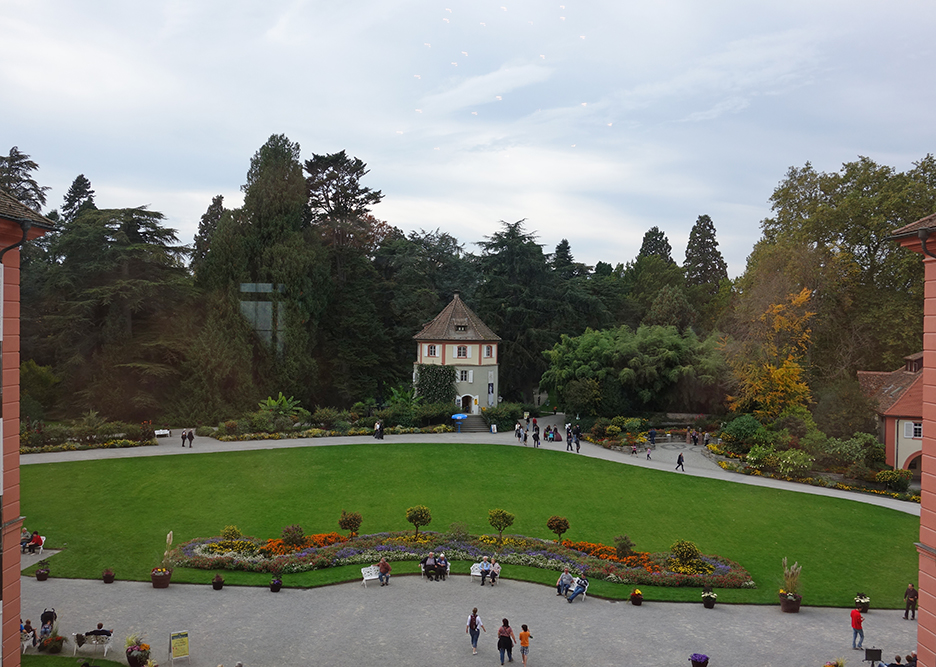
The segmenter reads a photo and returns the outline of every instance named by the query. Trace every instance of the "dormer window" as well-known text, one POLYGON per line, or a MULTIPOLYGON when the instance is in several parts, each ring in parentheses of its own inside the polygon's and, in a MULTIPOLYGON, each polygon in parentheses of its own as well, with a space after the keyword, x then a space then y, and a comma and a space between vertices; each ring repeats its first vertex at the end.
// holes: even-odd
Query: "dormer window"
POLYGON ((455 331, 458 332, 467 332, 467 325, 463 324, 456 324, 455 327, 455 331))

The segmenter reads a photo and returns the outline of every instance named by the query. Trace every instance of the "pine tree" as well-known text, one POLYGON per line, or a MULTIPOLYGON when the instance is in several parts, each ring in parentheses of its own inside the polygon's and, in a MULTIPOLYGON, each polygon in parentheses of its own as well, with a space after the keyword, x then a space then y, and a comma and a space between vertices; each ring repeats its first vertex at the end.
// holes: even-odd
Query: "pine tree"
POLYGON ((197 275, 210 250, 213 236, 225 211, 223 204, 223 195, 218 195, 213 198, 212 202, 200 220, 197 234, 194 239, 194 249, 191 260, 191 270, 197 275))
POLYGON ((91 187, 91 183, 83 174, 79 174, 74 180, 65 195, 61 210, 61 214, 62 222, 66 224, 73 222, 80 214, 86 210, 97 210, 94 198, 95 192, 91 187))
POLYGON ((0 156, 0 189, 4 190, 21 203, 39 212, 46 203, 46 192, 51 188, 43 186, 39 186, 31 173, 39 168, 37 163, 29 158, 30 156, 20 152, 17 146, 11 148, 8 156, 0 156))
POLYGON ((717 292, 719 283, 728 277, 727 270, 727 265, 719 249, 714 225, 709 215, 700 215, 691 230, 686 250, 686 256, 684 264, 685 277, 687 286, 708 285, 710 294, 717 292))
POLYGON ((675 263, 671 256, 672 248, 665 234, 656 225, 645 233, 639 253, 637 258, 655 255, 671 265, 675 263))

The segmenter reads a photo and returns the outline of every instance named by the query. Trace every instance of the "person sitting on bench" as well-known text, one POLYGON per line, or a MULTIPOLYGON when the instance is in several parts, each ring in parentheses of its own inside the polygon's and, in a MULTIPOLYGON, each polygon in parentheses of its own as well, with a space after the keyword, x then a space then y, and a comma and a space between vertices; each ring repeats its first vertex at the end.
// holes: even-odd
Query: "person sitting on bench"
POLYGON ((430 552, 421 562, 425 574, 428 580, 431 581, 437 580, 437 561, 434 555, 434 552, 430 552))
POLYGON ((103 623, 98 623, 96 629, 85 633, 86 636, 92 635, 111 636, 113 631, 104 629, 103 623))

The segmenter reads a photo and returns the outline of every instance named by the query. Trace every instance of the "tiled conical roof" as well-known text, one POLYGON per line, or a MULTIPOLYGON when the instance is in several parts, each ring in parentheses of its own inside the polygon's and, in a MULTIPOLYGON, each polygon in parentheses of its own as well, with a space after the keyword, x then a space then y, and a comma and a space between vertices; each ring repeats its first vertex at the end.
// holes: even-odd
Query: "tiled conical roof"
POLYGON ((456 292, 452 300, 431 322, 427 323, 419 333, 413 337, 417 340, 440 341, 497 341, 501 340, 487 325, 470 310, 460 298, 460 293, 456 292))

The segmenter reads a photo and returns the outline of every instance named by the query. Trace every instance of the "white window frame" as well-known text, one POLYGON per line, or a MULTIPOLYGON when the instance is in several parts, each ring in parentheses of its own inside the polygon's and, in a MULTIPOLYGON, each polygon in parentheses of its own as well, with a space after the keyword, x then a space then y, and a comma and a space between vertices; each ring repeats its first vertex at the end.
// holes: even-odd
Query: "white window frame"
POLYGON ((470 347, 468 346, 460 345, 456 347, 456 358, 470 358, 470 347), (464 354, 461 353, 464 351, 464 354))
POLYGON ((486 346, 485 347, 485 358, 489 358, 493 357, 493 347, 492 345, 488 345, 486 346))
POLYGON ((467 382, 468 380, 468 371, 464 370, 460 370, 459 373, 459 382, 467 382))
POLYGON ((437 346, 430 343, 427 347, 427 357, 437 357, 438 353, 437 346))
POLYGON ((904 424, 904 439, 922 439, 922 422, 905 421, 904 424))

